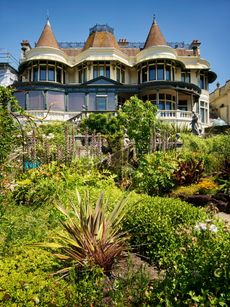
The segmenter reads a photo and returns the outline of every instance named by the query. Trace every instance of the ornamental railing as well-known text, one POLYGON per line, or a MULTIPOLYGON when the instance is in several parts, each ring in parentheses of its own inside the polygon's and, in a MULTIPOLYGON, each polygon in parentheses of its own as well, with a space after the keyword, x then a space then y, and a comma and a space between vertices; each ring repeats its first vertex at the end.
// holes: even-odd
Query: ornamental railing
POLYGON ((174 119, 183 120, 187 120, 191 121, 192 116, 192 112, 191 111, 175 110, 158 110, 158 114, 157 112, 158 117, 168 119, 172 118, 174 119))
MULTIPOLYGON (((124 42, 123 40, 120 44, 118 40, 119 47, 122 48, 132 48, 143 49, 145 43, 143 42, 124 42)), ((85 42, 58 42, 60 48, 83 48, 85 44, 85 42)), ((191 50, 191 46, 189 43, 181 42, 167 42, 167 45, 175 49, 180 48, 189 50, 190 48, 191 50)), ((96 30, 95 26, 89 30, 93 32, 90 32, 90 34, 94 32, 96 31, 95 28, 96 30)), ((101 26, 97 25, 98 28, 99 26, 102 30, 102 27, 108 27, 107 25, 103 26, 105 25, 101 26)), ((110 32, 114 30, 111 27, 112 30, 106 32, 110 32)))

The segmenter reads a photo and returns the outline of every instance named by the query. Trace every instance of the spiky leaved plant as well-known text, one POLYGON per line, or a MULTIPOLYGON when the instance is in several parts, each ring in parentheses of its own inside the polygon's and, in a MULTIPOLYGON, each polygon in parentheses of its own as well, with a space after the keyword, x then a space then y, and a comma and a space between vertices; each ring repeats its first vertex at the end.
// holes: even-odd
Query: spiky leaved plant
POLYGON ((59 258, 70 263, 69 266, 57 272, 63 274, 63 277, 69 274, 71 268, 81 265, 99 266, 104 270, 105 274, 109 274, 115 259, 121 257, 121 253, 127 249, 127 233, 121 232, 121 222, 125 215, 126 209, 125 205, 127 198, 123 198, 116 203, 112 212, 109 212, 107 206, 109 201, 104 199, 104 194, 102 191, 94 207, 90 199, 88 190, 82 199, 80 195, 78 191, 76 191, 78 205, 72 204, 72 209, 69 213, 63 206, 58 205, 57 208, 66 218, 64 222, 61 222, 64 229, 62 233, 58 235, 57 242, 55 243, 35 244, 38 246, 49 247, 61 249, 62 253, 60 254, 54 254, 59 258))

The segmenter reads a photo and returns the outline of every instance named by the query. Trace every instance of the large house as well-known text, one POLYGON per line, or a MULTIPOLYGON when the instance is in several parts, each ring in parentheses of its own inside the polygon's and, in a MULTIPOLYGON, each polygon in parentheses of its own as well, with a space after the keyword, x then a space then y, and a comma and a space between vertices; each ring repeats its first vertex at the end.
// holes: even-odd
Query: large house
POLYGON ((167 43, 155 19, 154 19, 145 42, 141 43, 135 43, 129 42, 125 39, 116 40, 113 29, 107 25, 96 25, 90 29, 88 38, 85 43, 58 43, 48 20, 34 48, 32 48, 27 40, 22 40, 22 56, 19 68, 19 81, 14 85, 17 90, 16 95, 22 107, 38 117, 43 117, 48 111, 47 120, 68 120, 77 116, 83 112, 103 112, 114 111, 132 95, 136 95, 144 101, 149 100, 158 107, 158 117, 179 124, 191 122, 192 110, 198 114, 200 123, 203 128, 209 125, 209 100, 208 85, 216 79, 216 74, 210 70, 210 63, 200 57, 200 44, 199 40, 193 40, 191 44, 177 43, 167 43))

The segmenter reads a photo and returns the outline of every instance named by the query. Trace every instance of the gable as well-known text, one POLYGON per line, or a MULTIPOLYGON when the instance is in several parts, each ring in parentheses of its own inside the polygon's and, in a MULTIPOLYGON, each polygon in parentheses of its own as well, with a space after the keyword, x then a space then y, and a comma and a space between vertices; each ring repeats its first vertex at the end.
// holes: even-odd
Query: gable
POLYGON ((118 82, 108 78, 104 77, 105 76, 102 76, 98 77, 94 79, 88 81, 83 84, 85 85, 120 85, 122 84, 118 82))

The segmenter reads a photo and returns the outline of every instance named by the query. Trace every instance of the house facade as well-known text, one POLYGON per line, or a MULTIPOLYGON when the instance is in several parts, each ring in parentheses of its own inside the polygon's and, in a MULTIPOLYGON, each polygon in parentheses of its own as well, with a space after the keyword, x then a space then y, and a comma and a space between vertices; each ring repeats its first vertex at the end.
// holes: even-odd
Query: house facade
POLYGON ((14 84, 17 90, 15 94, 22 107, 34 115, 42 118, 48 113, 45 120, 69 120, 84 112, 113 112, 131 96, 136 95, 144 101, 148 100, 158 107, 158 115, 161 119, 180 124, 190 124, 193 110, 198 114, 201 127, 209 126, 209 100, 208 85, 216 79, 216 74, 210 70, 210 64, 200 56, 200 43, 197 39, 187 46, 183 43, 167 43, 155 19, 151 26, 145 43, 132 43, 124 39, 116 40, 113 29, 107 25, 96 25, 90 29, 88 38, 85 43, 58 43, 48 19, 44 28, 34 48, 31 47, 28 41, 22 41, 22 56, 19 68, 19 81, 14 84))
POLYGON ((226 122, 226 124, 230 125, 230 80, 228 80, 225 84, 224 86, 220 87, 218 83, 218 85, 216 89, 210 94, 210 112, 213 118, 220 118, 226 122))
POLYGON ((18 73, 14 66, 18 65, 18 64, 15 58, 7 51, 3 49, 0 49, 0 86, 6 87, 11 85, 18 80, 18 73))

